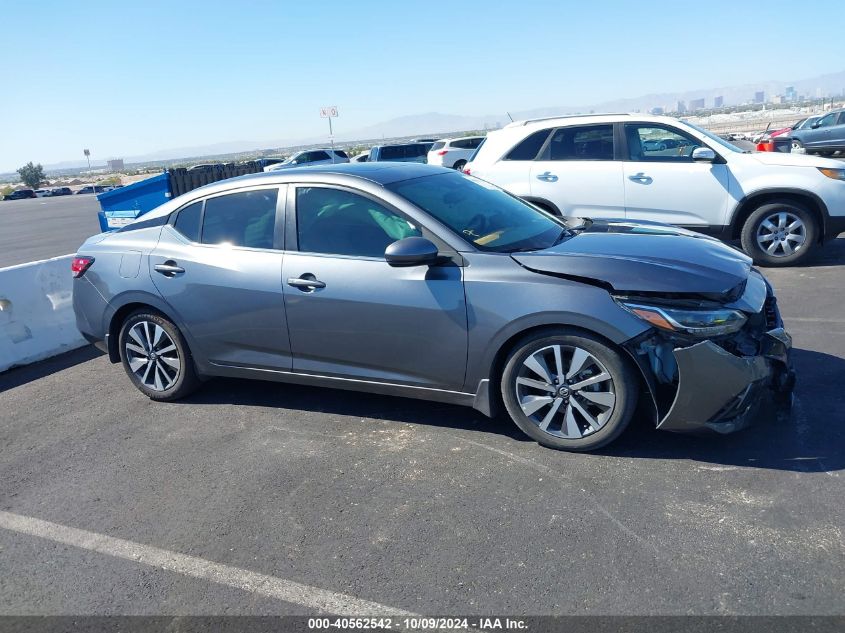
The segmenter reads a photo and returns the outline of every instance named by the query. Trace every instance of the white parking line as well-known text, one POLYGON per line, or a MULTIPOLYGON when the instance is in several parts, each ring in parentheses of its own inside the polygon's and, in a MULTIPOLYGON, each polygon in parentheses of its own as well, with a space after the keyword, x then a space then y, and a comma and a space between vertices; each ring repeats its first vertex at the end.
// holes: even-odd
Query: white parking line
POLYGON ((415 616, 416 614, 362 599, 235 567, 130 541, 54 523, 36 518, 0 511, 0 528, 19 533, 33 536, 87 550, 235 588, 248 592, 291 603, 329 614, 356 616, 415 616))

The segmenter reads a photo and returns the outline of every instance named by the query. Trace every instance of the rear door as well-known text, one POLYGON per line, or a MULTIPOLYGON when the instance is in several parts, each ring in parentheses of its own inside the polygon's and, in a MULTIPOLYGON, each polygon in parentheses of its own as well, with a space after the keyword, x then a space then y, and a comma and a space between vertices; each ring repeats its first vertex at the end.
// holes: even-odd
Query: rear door
POLYGON ((357 380, 404 384, 460 391, 463 385, 467 350, 467 316, 461 268, 453 265, 393 268, 383 259, 386 246, 399 239, 424 233, 402 213, 365 193, 341 187, 301 185, 292 190, 288 206, 295 206, 295 214, 289 212, 287 231, 288 241, 282 273, 294 371, 357 380))
POLYGON ((615 160, 614 126, 610 123, 557 128, 553 132, 530 167, 530 197, 552 202, 565 217, 621 218, 625 216, 624 190, 621 161, 615 160))
POLYGON ((157 289, 186 329, 195 356, 200 360, 223 365, 290 370, 291 359, 281 282, 282 256, 282 205, 285 198, 277 187, 252 187, 247 189, 210 197, 182 208, 162 231, 159 243, 150 255, 150 273, 157 289))
POLYGON ((624 177, 626 218, 664 222, 671 224, 698 227, 723 225, 729 199, 729 172, 725 163, 696 162, 691 159, 692 150, 703 145, 701 141, 679 129, 658 123, 625 123, 624 128, 625 146, 624 177))

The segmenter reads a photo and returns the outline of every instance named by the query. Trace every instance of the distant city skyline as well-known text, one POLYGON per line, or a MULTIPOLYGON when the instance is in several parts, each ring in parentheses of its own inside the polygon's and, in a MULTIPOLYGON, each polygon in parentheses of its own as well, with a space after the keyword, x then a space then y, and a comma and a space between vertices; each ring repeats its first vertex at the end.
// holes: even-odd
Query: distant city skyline
MULTIPOLYGON (((11 3, 3 9, 4 34, 0 42, 0 71, 5 89, 0 105, 0 172, 11 171, 29 161, 46 164, 83 159, 82 150, 90 147, 94 161, 150 154, 164 149, 277 139, 328 138, 326 120, 319 117, 319 107, 337 105, 341 111, 333 132, 339 137, 354 130, 368 130, 399 117, 431 113, 460 116, 491 115, 490 125, 510 113, 540 108, 589 106, 650 94, 685 93, 706 87, 749 86, 747 100, 769 83, 842 72, 838 22, 818 20, 815 12, 794 11, 794 4, 778 0, 739 3, 713 0, 705 11, 681 2, 661 7, 659 11, 642 11, 621 0, 597 4, 546 2, 466 2, 421 5, 383 1, 298 3, 209 1, 118 3, 96 0, 80 3, 45 0, 35 10, 25 3, 11 3), (792 30, 815 34, 799 47, 762 45, 754 37, 762 15, 789 15, 792 30), (706 48, 694 46, 693 36, 708 40, 706 48), (720 36, 729 25, 735 36, 720 36)), ((651 107, 675 108, 681 97, 651 107)), ((688 99, 713 99, 713 95, 699 94, 688 99)), ((734 99, 725 91, 725 106, 734 99)))

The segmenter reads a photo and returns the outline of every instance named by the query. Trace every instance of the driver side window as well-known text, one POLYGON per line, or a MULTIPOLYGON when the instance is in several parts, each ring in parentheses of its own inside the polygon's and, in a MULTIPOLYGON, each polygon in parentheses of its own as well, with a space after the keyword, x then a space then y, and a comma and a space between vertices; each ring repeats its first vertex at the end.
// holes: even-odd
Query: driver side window
POLYGON ((703 146, 700 141, 675 129, 657 126, 626 124, 625 128, 628 151, 628 159, 632 161, 657 162, 692 162, 691 156, 694 149, 703 146))
POLYGON ((829 127, 835 124, 837 113, 832 113, 825 116, 819 120, 818 127, 820 128, 829 127))
POLYGON ((364 196, 343 190, 326 187, 298 187, 296 191, 296 215, 298 246, 300 252, 305 252, 364 257, 383 258, 386 247, 399 239, 422 235, 420 229, 401 216, 364 196))

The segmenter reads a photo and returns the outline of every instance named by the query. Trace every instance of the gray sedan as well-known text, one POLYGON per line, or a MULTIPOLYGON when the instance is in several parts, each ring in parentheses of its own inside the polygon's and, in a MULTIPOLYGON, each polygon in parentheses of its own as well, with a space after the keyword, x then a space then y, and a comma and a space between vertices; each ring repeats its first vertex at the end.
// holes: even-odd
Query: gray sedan
POLYGON ((211 376, 242 377, 396 395, 468 405, 492 417, 502 405, 517 426, 542 445, 569 450, 592 450, 613 441, 636 415, 649 417, 658 429, 732 431, 742 427, 772 405, 789 403, 793 379, 789 357, 790 345, 771 288, 744 254, 702 235, 660 224, 562 219, 547 214, 492 185, 445 168, 411 164, 368 163, 287 170, 235 178, 200 188, 173 200, 118 231, 94 236, 83 244, 73 262, 74 306, 80 331, 122 365, 133 384, 154 401, 184 398, 211 376))

